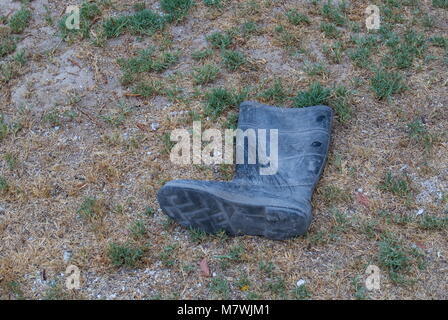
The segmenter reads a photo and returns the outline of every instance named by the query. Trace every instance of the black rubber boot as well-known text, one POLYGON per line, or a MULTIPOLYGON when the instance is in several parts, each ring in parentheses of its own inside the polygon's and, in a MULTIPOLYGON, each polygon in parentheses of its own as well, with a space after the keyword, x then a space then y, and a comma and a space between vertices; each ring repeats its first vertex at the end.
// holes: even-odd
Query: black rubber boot
MULTIPOLYGON (((235 179, 230 182, 183 180, 168 181, 159 191, 158 200, 163 212, 184 226, 199 229, 209 233, 215 233, 223 230, 232 235, 258 235, 277 240, 286 239, 306 233, 312 219, 311 197, 324 167, 329 147, 333 114, 332 109, 326 106, 317 106, 302 108, 285 108, 273 107, 253 102, 243 102, 240 107, 238 128, 244 130, 250 129, 278 129, 278 171, 272 175, 260 175, 260 167, 266 167, 259 164, 237 164, 235 179)), ((245 158, 247 163, 247 148, 245 148, 245 158)), ((269 135, 266 145, 270 144, 269 135)))

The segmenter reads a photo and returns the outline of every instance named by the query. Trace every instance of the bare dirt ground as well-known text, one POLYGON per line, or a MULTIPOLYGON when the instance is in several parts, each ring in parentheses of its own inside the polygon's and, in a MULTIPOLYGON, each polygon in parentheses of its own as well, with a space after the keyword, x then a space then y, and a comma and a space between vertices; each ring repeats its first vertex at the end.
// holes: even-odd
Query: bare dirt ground
MULTIPOLYGON (((204 299, 219 298, 242 299, 448 299, 448 139, 448 12, 446 1, 349 1, 345 12, 348 22, 337 26, 340 34, 334 39, 323 31, 322 23, 331 23, 333 18, 322 11, 323 1, 222 1, 221 6, 208 5, 199 0, 179 22, 171 22, 151 35, 137 35, 130 31, 109 39, 101 37, 102 24, 109 18, 135 13, 134 1, 96 1, 101 13, 94 19, 87 37, 72 35, 64 39, 58 26, 68 4, 81 5, 79 1, 37 0, 27 2, 0 0, 1 31, 9 34, 8 21, 23 5, 32 12, 25 31, 13 34, 17 48, 0 58, 3 70, 0 80, 0 186, 0 298, 5 299, 204 299), (181 228, 162 213, 156 200, 156 192, 166 181, 179 178, 223 180, 231 178, 233 168, 224 166, 176 166, 168 159, 166 135, 176 128, 191 128, 194 115, 202 116, 205 96, 212 88, 224 87, 233 92, 248 87, 248 99, 276 103, 259 95, 277 80, 282 80, 285 98, 282 105, 294 107, 293 97, 317 80, 322 86, 344 85, 349 91, 350 118, 342 122, 340 113, 335 121, 328 163, 313 199, 314 220, 307 236, 285 241, 273 241, 256 237, 229 238, 224 235, 206 235, 181 228), (395 67, 392 62, 388 68, 401 74, 407 89, 380 100, 372 89, 373 68, 357 66, 349 54, 356 46, 350 37, 367 35, 364 10, 371 3, 392 11, 388 18, 400 40, 410 27, 424 37, 425 49, 405 68, 395 67), (119 59, 132 57, 148 46, 178 52, 178 61, 161 72, 144 72, 140 81, 158 81, 164 89, 146 97, 134 93, 132 85, 125 85, 119 59), (192 59, 192 53, 212 46, 206 38, 214 32, 240 28, 246 21, 257 27, 248 35, 236 34, 230 48, 244 53, 247 61, 242 67, 232 70, 225 66, 217 48, 204 60, 192 59), (121 244, 139 252, 137 261, 130 266, 118 266, 110 244, 121 244), (207 63, 218 65, 220 72, 211 83, 201 85, 194 82, 195 69, 207 63), (381 269, 381 289, 368 292, 364 285, 366 267, 373 264, 381 269), (81 288, 71 291, 65 287, 66 266, 72 264, 81 270, 81 288), (288 21, 287 13, 295 9, 307 16, 310 22, 295 24, 288 21), (340 59, 332 59, 335 50, 327 49, 338 41, 342 44, 340 59), (205 276, 198 265, 205 258, 210 270, 210 277, 205 276), (446 43, 437 46, 434 37, 445 37, 446 43), (82 212, 89 214, 89 219, 82 219, 82 212), (24 60, 16 55, 25 52, 24 60)), ((385 43, 372 49, 369 65, 380 65, 390 54, 385 43)), ((223 127, 234 106, 215 119, 203 116, 204 127, 223 127)), ((161 14, 160 1, 146 0, 145 7, 161 14)))

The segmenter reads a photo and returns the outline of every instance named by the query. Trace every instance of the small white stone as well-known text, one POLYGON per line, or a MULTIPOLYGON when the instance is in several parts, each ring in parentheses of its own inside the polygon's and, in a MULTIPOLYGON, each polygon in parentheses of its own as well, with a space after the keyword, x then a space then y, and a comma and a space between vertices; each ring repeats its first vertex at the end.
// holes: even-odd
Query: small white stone
POLYGON ((212 277, 216 277, 217 276, 216 272, 213 272, 212 275, 212 277))
POLYGON ((151 123, 151 128, 154 132, 155 131, 160 127, 159 123, 155 122, 153 123, 151 123))
POLYGON ((423 214, 425 210, 423 209, 419 209, 417 213, 415 214, 418 216, 423 214))
POLYGON ((144 272, 151 276, 154 276, 156 273, 157 272, 152 270, 148 270, 144 272))
POLYGON ((303 279, 299 279, 301 280, 298 280, 296 284, 298 288, 299 287, 300 287, 304 285, 306 281, 303 279))
POLYGON ((64 251, 63 257, 64 263, 68 263, 70 261, 72 253, 71 251, 64 251))

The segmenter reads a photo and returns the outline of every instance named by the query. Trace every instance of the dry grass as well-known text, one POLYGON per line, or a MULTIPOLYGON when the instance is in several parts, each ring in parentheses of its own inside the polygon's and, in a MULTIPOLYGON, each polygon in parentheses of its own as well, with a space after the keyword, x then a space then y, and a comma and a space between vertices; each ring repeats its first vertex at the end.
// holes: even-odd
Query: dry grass
MULTIPOLYGON (((356 22, 361 35, 366 35, 364 9, 371 1, 353 1, 346 13, 347 22, 337 40, 321 32, 321 22, 331 23, 332 15, 323 16, 321 6, 305 1, 222 1, 222 6, 207 6, 198 0, 185 17, 148 36, 125 31, 119 38, 104 40, 101 25, 107 17, 133 13, 132 5, 112 0, 113 6, 100 6, 102 15, 92 20, 90 38, 75 34, 63 41, 57 35, 57 23, 65 9, 65 1, 52 1, 47 10, 36 0, 29 5, 33 14, 30 25, 16 40, 29 52, 28 61, 6 81, 0 81, 0 114, 4 114, 4 136, 0 143, 0 295, 2 299, 76 298, 136 299, 159 298, 206 299, 210 298, 255 299, 309 298, 316 299, 447 299, 446 281, 448 269, 447 228, 424 224, 415 213, 424 208, 424 215, 443 219, 448 213, 447 151, 448 106, 447 85, 448 49, 430 44, 422 54, 415 53, 411 67, 399 69, 391 62, 385 65, 391 71, 400 72, 408 89, 379 100, 369 82, 377 70, 355 66, 347 51, 357 45, 350 39, 356 22), (156 200, 156 191, 168 180, 182 178, 223 180, 231 177, 232 168, 201 166, 178 167, 170 163, 162 136, 176 128, 191 128, 193 118, 202 114, 204 97, 212 88, 223 87, 236 93, 237 89, 248 88, 248 98, 256 99, 278 80, 282 81, 285 97, 281 96, 286 106, 293 106, 291 98, 315 81, 328 88, 341 84, 350 90, 351 117, 343 122, 340 115, 335 123, 328 164, 313 199, 314 221, 307 236, 282 242, 250 237, 228 238, 224 235, 210 236, 181 228, 162 215, 156 200), (177 52, 179 58, 158 69, 140 73, 129 83, 124 83, 118 59, 128 59, 149 46, 156 47, 156 53, 177 52), (242 52, 248 61, 234 70, 223 63, 219 49, 194 60, 191 54, 210 46, 204 38, 216 31, 230 32, 233 40, 227 49, 242 52), (82 289, 71 293, 64 288, 64 251, 72 251, 71 262, 82 270, 82 289), (117 268, 110 254, 111 243, 130 246, 137 250, 138 262, 130 269, 117 268), (366 266, 377 264, 383 273, 381 291, 363 291, 366 266), (388 253, 393 249, 409 257, 409 264, 400 264, 398 269, 408 281, 393 281, 388 253), (206 64, 220 67, 219 77, 207 83, 196 85, 195 70, 206 64), (388 172, 409 182, 409 192, 404 194, 389 186, 381 188, 388 172), (139 83, 160 85, 154 94, 143 96, 132 91, 139 83), (289 23, 287 13, 295 9, 309 18, 309 23, 289 23), (408 125, 420 118, 426 130, 420 137, 411 136, 408 125), (342 41, 341 59, 332 59, 323 48, 334 48, 335 41, 342 41), (202 277, 198 264, 206 257, 214 278, 202 277), (306 67, 317 63, 325 66, 327 72, 305 72, 306 67), (16 155, 15 165, 11 167, 5 157, 6 153, 16 155), (296 282, 304 278, 306 288, 297 289, 296 282), (144 229, 136 232, 135 224, 143 221, 144 229), (98 199, 95 203, 82 207, 87 199, 98 199), (246 27, 241 33, 241 27, 247 21, 257 27, 246 27), (384 242, 385 235, 394 235, 393 242, 384 242), (411 256, 411 250, 417 250, 422 257, 411 256), (393 243, 395 247, 384 249, 384 243, 393 243), (43 40, 49 41, 45 47, 37 46, 43 40), (153 123, 161 125, 156 131, 150 127, 153 123), (88 213, 84 220, 79 212, 88 213)), ((393 22, 394 30, 401 39, 409 26, 426 38, 448 34, 448 9, 432 7, 431 1, 418 1, 418 7, 406 6, 392 11, 403 16, 402 22, 393 22)), ((381 48, 371 49, 370 66, 379 66, 388 55, 387 46, 381 41, 381 48)), ((202 118, 205 127, 224 126, 229 112, 238 112, 231 108, 215 119, 202 118)), ((7 15, 18 9, 12 0, 7 2, 0 15, 7 15)), ((158 10, 158 1, 146 1, 148 8, 158 10)), ((4 56, 0 62, 18 64, 11 56, 4 56)))

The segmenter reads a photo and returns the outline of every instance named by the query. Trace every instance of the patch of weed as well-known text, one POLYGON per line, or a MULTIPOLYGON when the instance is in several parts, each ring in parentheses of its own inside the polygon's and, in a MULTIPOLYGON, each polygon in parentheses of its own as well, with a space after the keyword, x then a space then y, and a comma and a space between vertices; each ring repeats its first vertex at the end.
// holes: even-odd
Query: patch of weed
POLYGON ((32 14, 30 10, 26 8, 22 7, 19 11, 15 12, 11 17, 8 23, 9 26, 12 32, 17 34, 21 33, 28 27, 32 14))
POLYGON ((275 31, 278 35, 279 41, 284 48, 291 52, 296 49, 299 48, 300 50, 300 42, 298 38, 293 34, 287 30, 284 26, 278 25, 275 29, 275 31))
POLYGON ((326 55, 328 59, 335 63, 339 64, 342 60, 343 52, 344 47, 342 42, 341 41, 337 41, 332 44, 333 45, 328 46, 324 45, 323 50, 324 54, 326 55))
POLYGON ((168 154, 170 153, 172 148, 174 147, 175 143, 175 142, 171 140, 170 133, 164 133, 162 136, 163 148, 163 152, 164 154, 168 154))
POLYGON ((219 49, 227 49, 233 42, 233 37, 234 37, 232 33, 227 31, 228 32, 222 32, 216 31, 218 32, 213 32, 213 33, 206 37, 207 41, 212 45, 212 47, 219 49))
POLYGON ((323 196, 325 200, 329 203, 346 203, 351 201, 352 199, 349 193, 346 191, 336 186, 332 185, 324 187, 323 192, 323 196))
POLYGON ((420 119, 417 119, 407 125, 409 132, 409 134, 410 141, 422 146, 427 154, 431 152, 432 151, 435 139, 435 136, 428 132, 428 131, 420 119))
POLYGON ((196 85, 202 84, 206 84, 214 81, 218 75, 220 70, 218 66, 210 64, 208 64, 201 67, 195 68, 194 67, 193 79, 193 83, 196 85))
POLYGON ((161 72, 167 69, 178 61, 179 52, 162 52, 159 54, 155 54, 155 49, 151 47, 140 51, 137 57, 129 58, 128 59, 122 58, 118 59, 118 63, 121 67, 123 72, 122 83, 125 85, 129 84, 135 80, 138 74, 145 72, 161 72))
POLYGON ((271 262, 267 262, 262 260, 262 261, 259 262, 259 270, 261 271, 269 277, 272 277, 273 272, 274 268, 274 264, 271 262))
POLYGON ((214 6, 218 7, 222 6, 222 0, 203 0, 204 4, 208 6, 214 6))
POLYGON ((322 22, 320 25, 320 31, 324 33, 326 37, 336 39, 340 37, 341 35, 341 31, 337 29, 336 25, 332 23, 328 23, 322 22))
POLYGON ((420 228, 422 229, 429 230, 444 230, 448 228, 448 218, 446 217, 437 217, 428 215, 424 215, 419 221, 418 223, 420 228))
POLYGON ((149 98, 160 93, 162 91, 160 82, 146 83, 140 82, 132 89, 132 93, 137 94, 145 98, 149 98))
POLYGON ((143 213, 144 215, 149 217, 154 215, 155 214, 155 210, 151 207, 146 207, 143 213))
POLYGON ((403 198, 410 198, 413 193, 410 184, 409 178, 406 176, 403 177, 395 176, 389 171, 386 174, 382 182, 379 187, 381 190, 386 191, 403 198))
POLYGON ((0 193, 6 193, 9 189, 9 185, 6 179, 2 176, 0 176, 0 193))
POLYGON ((242 52, 234 50, 223 50, 221 53, 221 58, 222 56, 224 66, 229 70, 234 71, 238 69, 247 63, 247 59, 245 55, 242 52))
POLYGON ((183 19, 188 13, 190 9, 194 4, 194 0, 160 0, 160 4, 161 8, 167 15, 166 17, 168 21, 179 21, 183 19))
POLYGON ((331 89, 326 88, 321 86, 319 82, 313 82, 309 87, 308 91, 302 91, 298 93, 296 97, 293 98, 294 107, 302 108, 301 107, 320 105, 327 103, 332 93, 331 89))
POLYGON ((286 14, 286 16, 289 22, 294 25, 306 24, 310 24, 311 22, 310 18, 304 14, 299 12, 296 10, 289 10, 286 14))
POLYGON ((106 20, 103 24, 103 31, 107 39, 108 38, 115 38, 128 31, 134 34, 141 35, 151 35, 155 32, 163 29, 165 25, 165 20, 163 17, 149 9, 145 9, 140 11, 139 11, 134 14, 125 16, 117 17, 118 18, 113 17, 106 20))
POLYGON ((347 19, 344 13, 345 8, 342 4, 338 6, 333 5, 332 1, 328 0, 323 6, 321 11, 322 15, 330 21, 336 24, 337 25, 342 26, 346 23, 347 19))
POLYGON ((439 8, 448 9, 448 0, 432 0, 432 5, 437 8, 439 8))
POLYGON ((435 46, 445 48, 443 49, 448 49, 448 38, 441 36, 435 36, 430 38, 430 42, 435 46))
POLYGON ((45 292, 44 295, 43 299, 46 300, 62 300, 67 299, 67 293, 63 291, 63 286, 57 281, 53 281, 45 292))
POLYGON ((229 108, 235 107, 238 108, 240 103, 244 100, 247 94, 245 90, 238 92, 232 92, 225 88, 213 88, 212 90, 206 93, 205 98, 204 111, 206 115, 211 116, 215 118, 219 116, 226 110, 229 108))
POLYGON ((0 141, 1 141, 6 138, 10 130, 9 131, 9 127, 5 122, 3 115, 0 114, 0 141))
POLYGON ((112 263, 116 267, 122 267, 133 268, 139 263, 143 256, 143 252, 142 248, 134 246, 128 243, 126 244, 110 243, 108 253, 108 255, 112 263))
POLYGON ((256 23, 251 21, 247 21, 240 26, 240 33, 243 37, 247 37, 253 34, 257 34, 259 29, 259 27, 256 23))
MULTIPOLYGON (((229 129, 237 129, 238 118, 239 116, 237 113, 233 112, 229 112, 227 116, 227 119, 224 126, 229 129)), ((230 180, 229 178, 228 180, 230 180)))
POLYGON ((352 279, 352 285, 354 288, 355 293, 354 294, 355 299, 359 300, 363 300, 367 299, 367 290, 360 276, 357 276, 352 279))
POLYGON ((305 63, 304 71, 310 76, 324 76, 328 71, 326 67, 321 63, 307 63, 306 65, 305 63))
POLYGON ((16 168, 18 160, 16 155, 12 153, 6 153, 4 156, 5 162, 7 163, 8 167, 10 170, 14 170, 16 168))
POLYGON ((146 229, 144 223, 141 221, 134 221, 129 228, 130 233, 132 238, 136 239, 140 239, 141 238, 145 235, 146 231, 146 229))
POLYGON ((0 58, 9 54, 15 51, 16 47, 16 43, 14 39, 12 37, 8 36, 3 36, 5 37, 0 37, 0 58))
POLYGON ((229 298, 230 294, 230 288, 228 282, 225 278, 219 277, 216 277, 212 278, 209 284, 209 288, 213 293, 226 300, 229 298))
POLYGON ((189 228, 189 233, 191 241, 198 243, 202 242, 203 241, 207 238, 208 234, 204 231, 199 229, 193 228, 189 228))
POLYGON ((298 300, 306 300, 310 298, 311 296, 311 294, 309 290, 306 285, 307 284, 303 284, 293 290, 293 297, 298 300))
POLYGON ((414 265, 421 265, 422 255, 418 250, 408 248, 400 241, 389 234, 382 237, 382 239, 379 243, 379 248, 378 257, 380 265, 388 271, 389 276, 392 281, 398 284, 407 284, 412 282, 406 275, 414 265))
POLYGON ((209 48, 205 48, 205 49, 194 51, 191 56, 195 60, 202 60, 207 58, 213 55, 213 50, 209 48))
POLYGON ((403 81, 403 78, 400 73, 392 71, 390 72, 383 69, 378 69, 373 77, 370 82, 371 87, 375 94, 380 100, 385 98, 389 98, 391 95, 402 92, 407 88, 403 81))
POLYGON ((265 102, 268 103, 270 102, 276 104, 281 104, 285 101, 287 97, 287 93, 284 88, 281 80, 277 79, 272 86, 261 92, 258 96, 260 98, 265 102))
POLYGON ((83 201, 80 207, 77 211, 78 216, 83 220, 89 222, 95 221, 96 220, 101 219, 104 214, 104 203, 100 200, 90 197, 86 197, 83 201))
POLYGON ((175 263, 175 251, 177 247, 176 245, 169 245, 165 246, 159 256, 159 257, 162 262, 164 266, 168 267, 172 267, 175 263))
POLYGON ((282 299, 286 299, 287 297, 286 287, 285 280, 280 276, 279 276, 274 279, 268 282, 267 287, 276 297, 277 298, 282 299))

